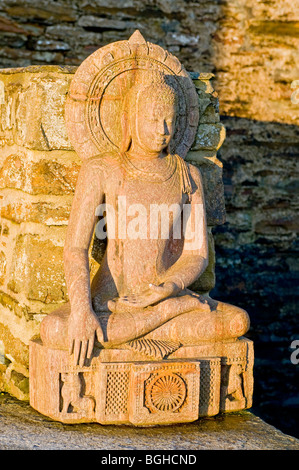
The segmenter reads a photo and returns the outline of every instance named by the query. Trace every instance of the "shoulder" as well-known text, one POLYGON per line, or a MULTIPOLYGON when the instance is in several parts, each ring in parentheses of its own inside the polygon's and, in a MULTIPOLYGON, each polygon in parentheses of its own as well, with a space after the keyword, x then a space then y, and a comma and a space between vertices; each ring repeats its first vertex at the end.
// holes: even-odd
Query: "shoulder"
POLYGON ((196 179, 201 179, 201 173, 199 168, 194 165, 190 163, 186 162, 186 164, 189 170, 191 176, 196 179))
POLYGON ((188 168, 191 179, 192 185, 193 186, 195 190, 202 190, 203 183, 202 182, 202 177, 200 169, 194 165, 190 163, 186 162, 187 168, 188 168))
POLYGON ((83 160, 76 185, 77 194, 84 190, 87 194, 91 192, 97 194, 100 192, 105 192, 107 184, 111 184, 113 180, 118 173, 117 168, 120 167, 118 154, 110 152, 109 153, 96 155, 88 159, 83 160))
POLYGON ((116 152, 108 152, 106 153, 102 153, 83 161, 82 166, 82 171, 89 173, 91 172, 107 176, 111 173, 115 172, 120 166, 120 155, 116 152))

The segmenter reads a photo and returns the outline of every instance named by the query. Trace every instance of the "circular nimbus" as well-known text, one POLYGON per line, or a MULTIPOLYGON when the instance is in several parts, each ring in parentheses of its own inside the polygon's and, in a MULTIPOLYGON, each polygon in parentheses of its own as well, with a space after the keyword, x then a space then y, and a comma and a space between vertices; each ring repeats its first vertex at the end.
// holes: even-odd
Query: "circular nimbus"
POLYGON ((149 384, 147 391, 147 400, 150 407, 155 409, 156 411, 173 412, 181 407, 185 400, 187 391, 185 382, 181 377, 175 374, 167 374, 159 376, 149 384))
POLYGON ((148 42, 136 31, 128 41, 119 41, 104 46, 96 51, 83 61, 77 70, 71 83, 67 98, 65 111, 66 125, 69 138, 75 150, 81 157, 87 159, 97 155, 112 151, 118 151, 121 139, 121 119, 124 100, 126 95, 136 80, 146 84, 158 72, 164 76, 166 81, 174 88, 178 95, 179 107, 177 117, 175 134, 173 138, 171 153, 177 153, 184 159, 193 142, 196 134, 199 117, 198 97, 191 78, 177 58, 159 46, 148 42))

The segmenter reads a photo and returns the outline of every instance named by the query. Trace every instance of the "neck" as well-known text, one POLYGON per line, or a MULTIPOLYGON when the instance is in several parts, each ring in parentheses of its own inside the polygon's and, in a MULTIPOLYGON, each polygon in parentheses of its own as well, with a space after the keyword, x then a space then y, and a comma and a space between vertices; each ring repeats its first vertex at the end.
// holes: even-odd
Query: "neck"
POLYGON ((163 148, 160 152, 158 151, 149 151, 148 149, 144 149, 141 145, 137 145, 133 143, 132 144, 130 148, 127 152, 126 152, 129 157, 129 158, 139 160, 148 161, 152 161, 163 158, 166 154, 167 154, 163 148))
POLYGON ((129 149, 126 153, 129 158, 133 160, 137 160, 141 161, 152 162, 159 160, 166 156, 167 154, 163 152, 152 152, 154 153, 146 152, 142 151, 138 149, 129 149))

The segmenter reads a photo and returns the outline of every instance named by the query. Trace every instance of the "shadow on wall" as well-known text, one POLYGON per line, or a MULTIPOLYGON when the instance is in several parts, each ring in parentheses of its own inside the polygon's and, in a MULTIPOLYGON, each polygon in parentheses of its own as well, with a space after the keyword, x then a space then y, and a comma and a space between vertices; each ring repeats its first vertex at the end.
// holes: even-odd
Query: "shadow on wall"
POLYGON ((223 174, 227 219, 226 223, 213 229, 215 239, 216 261, 216 288, 211 292, 212 297, 240 306, 247 310, 251 319, 251 328, 247 336, 255 342, 255 386, 253 411, 285 432, 298 437, 299 399, 298 389, 299 365, 291 362, 291 343, 295 340, 299 340, 298 321, 299 274, 298 251, 298 200, 295 196, 299 186, 298 158, 299 152, 299 126, 268 122, 264 122, 232 117, 222 117, 221 121, 226 127, 227 137, 219 153, 219 157, 223 164, 223 174))

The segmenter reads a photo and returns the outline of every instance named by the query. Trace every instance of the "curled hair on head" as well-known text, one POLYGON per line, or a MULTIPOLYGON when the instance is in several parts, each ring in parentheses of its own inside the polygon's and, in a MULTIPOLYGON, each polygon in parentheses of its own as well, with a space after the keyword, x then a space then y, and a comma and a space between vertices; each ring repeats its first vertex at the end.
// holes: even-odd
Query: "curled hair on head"
POLYGON ((158 104, 170 104, 177 107, 177 95, 174 89, 166 82, 163 74, 158 72, 153 75, 152 80, 147 81, 147 83, 137 83, 130 88, 123 101, 121 116, 122 138, 120 148, 121 154, 129 150, 131 144, 132 138, 130 126, 132 121, 132 117, 135 117, 138 109, 140 95, 142 98, 143 102, 149 98, 154 98, 158 104))

